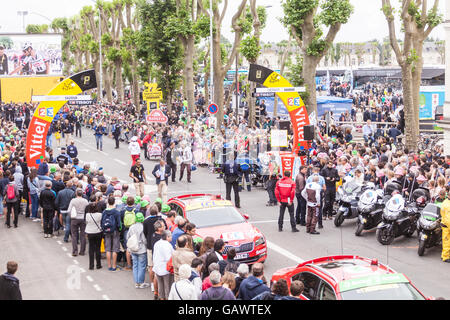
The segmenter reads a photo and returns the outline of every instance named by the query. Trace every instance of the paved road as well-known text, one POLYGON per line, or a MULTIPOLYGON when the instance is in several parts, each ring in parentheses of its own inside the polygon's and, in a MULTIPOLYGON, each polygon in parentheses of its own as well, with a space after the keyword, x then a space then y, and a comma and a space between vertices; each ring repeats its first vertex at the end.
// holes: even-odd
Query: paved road
MULTIPOLYGON (((269 278, 273 272, 280 268, 295 265, 299 262, 325 255, 351 254, 375 258, 398 271, 406 274, 425 295, 450 298, 450 291, 447 284, 450 280, 449 265, 441 262, 439 249, 430 249, 423 258, 417 255, 417 238, 397 238, 391 246, 383 246, 376 241, 375 232, 365 232, 362 237, 354 237, 355 221, 344 222, 341 228, 336 228, 331 220, 326 220, 320 235, 314 236, 307 234, 304 227, 300 227, 301 233, 290 233, 289 221, 285 221, 285 231, 280 233, 277 226, 278 211, 275 207, 266 208, 267 194, 263 189, 257 188, 250 192, 244 191, 240 194, 242 211, 250 216, 250 221, 264 233, 268 240, 268 258, 265 264, 266 274, 269 278)), ((152 299, 151 289, 135 289, 131 272, 123 271, 112 273, 105 269, 88 271, 88 256, 72 258, 66 254, 71 252, 70 245, 63 243, 61 235, 56 239, 44 239, 39 224, 21 218, 18 229, 0 229, 0 243, 5 244, 0 252, 0 266, 4 269, 5 262, 10 259, 18 260, 20 267, 18 276, 21 280, 22 293, 25 299, 152 299), (80 287, 75 281, 80 270, 80 287)), ((83 130, 83 139, 76 139, 80 160, 89 162, 95 161, 104 168, 105 174, 118 176, 123 181, 131 182, 128 174, 131 163, 131 159, 126 145, 122 143, 120 149, 114 149, 113 139, 105 138, 103 152, 96 151, 94 137, 90 131, 83 130)), ((209 192, 225 195, 225 188, 223 182, 205 168, 199 168, 192 176, 192 185, 184 181, 169 184, 169 196, 192 192, 209 192)), ((153 200, 157 197, 154 179, 150 179, 151 185, 145 187, 153 200)), ((149 175, 157 161, 143 161, 146 171, 149 175)))

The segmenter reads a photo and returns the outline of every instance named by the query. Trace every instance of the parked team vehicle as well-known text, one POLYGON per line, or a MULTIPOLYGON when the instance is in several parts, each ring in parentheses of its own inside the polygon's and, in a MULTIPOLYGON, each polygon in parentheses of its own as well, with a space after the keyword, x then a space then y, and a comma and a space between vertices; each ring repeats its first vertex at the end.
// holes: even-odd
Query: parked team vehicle
POLYGON ((218 239, 223 239, 225 243, 225 248, 222 254, 223 258, 227 259, 227 253, 230 248, 234 247, 237 253, 234 260, 251 265, 257 262, 264 262, 267 257, 267 246, 266 239, 259 229, 248 222, 249 216, 240 212, 230 201, 222 199, 221 195, 205 194, 187 194, 175 197, 168 200, 168 206, 178 214, 196 225, 197 232, 196 236, 203 239, 208 236, 218 239))
POLYGON ((340 255, 323 257, 303 262, 296 266, 281 269, 275 272, 271 279, 271 285, 283 278, 286 281, 289 287, 293 281, 298 280, 302 281, 304 285, 304 290, 300 298, 304 300, 418 300, 433 299, 424 296, 411 282, 404 274, 395 271, 386 265, 379 263, 377 259, 371 259, 354 255, 340 255))
POLYGON ((441 218, 440 209, 439 205, 428 203, 421 213, 420 217, 417 222, 418 240, 419 238, 418 255, 423 257, 425 250, 433 247, 442 245, 442 239, 441 218))

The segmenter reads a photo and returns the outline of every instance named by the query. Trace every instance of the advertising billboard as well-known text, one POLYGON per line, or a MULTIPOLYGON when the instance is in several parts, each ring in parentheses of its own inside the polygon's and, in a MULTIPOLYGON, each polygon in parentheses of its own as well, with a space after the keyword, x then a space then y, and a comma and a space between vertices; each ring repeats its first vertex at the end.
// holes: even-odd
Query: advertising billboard
POLYGON ((62 36, 59 34, 0 34, 0 77, 34 76, 39 75, 54 76, 58 76, 62 75, 63 71, 61 44, 62 36))
POLYGON ((317 96, 317 105, 318 117, 321 117, 329 111, 332 111, 335 119, 338 119, 341 114, 347 111, 350 113, 352 107, 353 101, 352 99, 341 98, 337 97, 329 96, 317 96))
POLYGON ((420 89, 420 95, 419 116, 419 120, 435 120, 436 109, 443 106, 445 101, 445 86, 421 86, 420 89))

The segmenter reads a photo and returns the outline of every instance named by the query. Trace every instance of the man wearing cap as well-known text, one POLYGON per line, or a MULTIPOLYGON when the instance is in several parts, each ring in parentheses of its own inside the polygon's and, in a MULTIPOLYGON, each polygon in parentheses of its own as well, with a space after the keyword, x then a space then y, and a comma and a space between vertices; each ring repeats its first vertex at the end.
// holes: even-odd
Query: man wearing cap
POLYGON ((134 135, 131 139, 131 141, 128 147, 131 155, 132 161, 132 166, 134 166, 136 162, 137 159, 140 158, 141 150, 141 148, 138 142, 138 138, 135 136, 134 135))
POLYGON ((3 45, 0 45, 0 75, 8 75, 8 58, 4 51, 4 49, 5 49, 3 45))
POLYGON ((107 189, 105 195, 108 196, 115 191, 115 186, 119 184, 120 182, 118 178, 116 177, 112 177, 107 187, 107 189))
POLYGON ((164 159, 160 159, 160 163, 156 165, 155 166, 152 172, 156 179, 156 183, 158 187, 158 197, 162 198, 164 203, 168 202, 167 201, 167 197, 168 179, 171 174, 171 170, 170 166, 166 165, 166 163, 164 159))
POLYGON ((74 144, 74 140, 71 140, 70 144, 67 148, 67 153, 70 157, 72 159, 77 158, 78 154, 77 148, 74 144))

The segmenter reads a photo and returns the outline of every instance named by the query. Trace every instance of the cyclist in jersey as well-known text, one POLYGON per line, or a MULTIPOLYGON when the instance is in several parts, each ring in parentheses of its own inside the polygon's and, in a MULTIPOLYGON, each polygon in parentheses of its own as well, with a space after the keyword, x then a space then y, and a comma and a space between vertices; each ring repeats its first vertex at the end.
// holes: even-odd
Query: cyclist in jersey
POLYGON ((26 56, 15 70, 10 73, 10 75, 15 74, 13 73, 20 72, 29 63, 35 74, 40 75, 45 74, 49 74, 50 69, 49 64, 49 60, 45 58, 40 54, 37 53, 32 47, 31 43, 26 43, 23 48, 23 50, 26 56))

